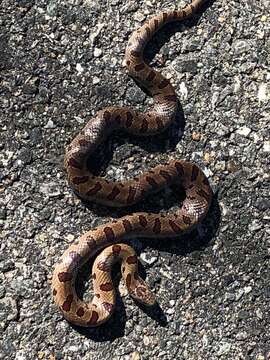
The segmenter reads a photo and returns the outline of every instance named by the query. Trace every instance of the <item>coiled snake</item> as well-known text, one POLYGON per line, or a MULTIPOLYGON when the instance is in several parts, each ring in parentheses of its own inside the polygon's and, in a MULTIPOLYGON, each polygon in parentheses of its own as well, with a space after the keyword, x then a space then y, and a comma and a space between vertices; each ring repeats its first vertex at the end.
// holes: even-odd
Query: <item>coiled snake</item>
POLYGON ((52 285, 54 300, 67 320, 81 326, 98 326, 110 317, 115 307, 115 294, 110 274, 112 264, 117 260, 122 259, 121 271, 128 290, 132 297, 146 305, 155 304, 155 299, 147 285, 139 276, 137 270, 137 258, 133 250, 127 245, 119 243, 131 237, 175 237, 194 227, 207 213, 212 197, 212 192, 207 179, 201 170, 194 164, 181 160, 172 160, 128 181, 122 182, 110 182, 91 173, 87 166, 87 158, 107 136, 117 129, 123 129, 130 133, 143 136, 153 135, 162 131, 170 125, 176 116, 177 98, 171 83, 159 73, 148 66, 143 59, 143 50, 155 32, 167 23, 183 19, 193 14, 205 0, 194 0, 182 10, 167 11, 151 18, 132 34, 128 42, 125 58, 128 71, 133 78, 149 91, 154 100, 153 108, 147 112, 141 113, 127 107, 109 107, 98 112, 68 146, 65 156, 65 165, 70 185, 81 198, 111 206, 128 206, 138 202, 148 195, 174 184, 181 184, 187 194, 180 209, 166 216, 152 213, 135 213, 98 227, 85 233, 65 251, 53 274, 52 285), (103 249, 93 265, 92 275, 94 283, 94 296, 91 303, 87 304, 78 298, 75 289, 75 281, 78 268, 103 249))

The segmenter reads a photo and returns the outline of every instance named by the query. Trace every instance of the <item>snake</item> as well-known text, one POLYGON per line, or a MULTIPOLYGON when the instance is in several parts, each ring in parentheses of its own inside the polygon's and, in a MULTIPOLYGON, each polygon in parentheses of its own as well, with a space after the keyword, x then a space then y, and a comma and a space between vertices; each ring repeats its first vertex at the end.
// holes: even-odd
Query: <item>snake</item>
POLYGON ((101 225, 84 233, 69 246, 55 266, 52 277, 52 292, 54 300, 66 320, 78 326, 89 327, 99 326, 108 320, 115 310, 116 298, 114 286, 111 276, 112 267, 115 262, 121 262, 121 271, 128 293, 137 301, 147 306, 156 305, 156 299, 148 285, 138 274, 138 260, 134 250, 126 242, 132 238, 166 238, 177 237, 194 228, 207 215, 212 199, 212 191, 207 178, 201 169, 195 164, 188 161, 175 159, 170 160, 126 181, 108 181, 105 177, 99 176, 89 169, 88 159, 113 131, 122 130, 135 135, 145 136, 154 135, 163 131, 175 120, 177 109, 177 97, 174 89, 169 80, 148 65, 143 58, 144 48, 155 33, 167 23, 184 19, 191 16, 206 0, 194 0, 180 10, 168 10, 152 17, 130 36, 125 53, 125 62, 128 74, 153 97, 153 107, 148 112, 140 112, 128 107, 110 106, 97 112, 66 148, 64 159, 64 166, 67 174, 68 182, 75 193, 84 200, 112 207, 123 207, 130 206, 141 201, 146 197, 172 186, 181 186, 184 190, 185 196, 177 210, 165 214, 140 212, 130 214, 101 225), (88 303, 79 298, 75 287, 78 270, 91 259, 95 259, 92 266, 93 294, 92 302, 88 303))

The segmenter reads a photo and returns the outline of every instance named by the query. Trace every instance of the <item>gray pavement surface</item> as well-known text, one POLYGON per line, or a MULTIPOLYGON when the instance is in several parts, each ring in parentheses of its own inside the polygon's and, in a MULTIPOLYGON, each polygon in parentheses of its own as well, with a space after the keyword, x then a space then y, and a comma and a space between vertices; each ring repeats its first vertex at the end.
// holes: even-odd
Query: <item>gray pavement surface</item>
MULTIPOLYGON (((175 359, 246 359, 266 360, 270 358, 269 271, 270 246, 269 241, 269 110, 270 106, 269 35, 270 0, 212 0, 191 20, 167 26, 155 36, 146 50, 146 59, 171 80, 180 99, 178 121, 165 133, 146 140, 118 133, 111 137, 97 153, 94 163, 108 179, 126 179, 173 157, 192 160, 202 167, 211 182, 215 195, 209 215, 196 231, 179 239, 166 241, 143 239, 132 241, 143 265, 142 271, 157 297, 159 307, 149 310, 141 308, 130 299, 121 281, 117 266, 114 273, 119 292, 116 312, 108 323, 97 329, 79 329, 66 322, 53 304, 50 286, 53 267, 65 249, 83 232, 114 217, 138 210, 163 210, 174 205, 174 195, 168 191, 153 197, 131 209, 118 210, 85 204, 73 194, 67 183, 63 167, 64 148, 97 110, 110 105, 128 105, 143 110, 150 108, 151 100, 127 75, 122 61, 128 37, 148 16, 175 6, 171 1, 113 0, 109 1, 83 0, 66 1, 2 0, 0 7, 0 183, 0 359, 100 359, 104 360, 175 359)), ((88 266, 80 273, 80 281, 85 288, 91 289, 88 266)), ((84 299, 92 298, 89 290, 85 292, 84 299)), ((183 5, 186 1, 178 0, 175 5, 183 5)))

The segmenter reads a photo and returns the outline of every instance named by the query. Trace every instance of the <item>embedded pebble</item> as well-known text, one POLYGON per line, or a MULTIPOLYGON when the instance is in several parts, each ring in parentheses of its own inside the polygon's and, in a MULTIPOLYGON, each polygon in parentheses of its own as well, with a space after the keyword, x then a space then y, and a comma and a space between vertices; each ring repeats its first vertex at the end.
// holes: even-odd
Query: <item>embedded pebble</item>
POLYGON ((40 185, 40 192, 45 194, 46 195, 50 197, 55 197, 59 196, 61 192, 60 191, 59 185, 53 182, 49 182, 51 183, 44 183, 40 185))
POLYGON ((175 313, 175 309, 173 308, 168 308, 166 311, 167 314, 171 315, 175 313))
POLYGON ((84 70, 83 66, 81 64, 77 63, 76 66, 76 70, 80 73, 82 73, 84 70))
POLYGON ((263 145, 263 151, 266 152, 270 152, 270 141, 265 141, 263 145))
POLYGON ((195 141, 200 141, 201 137, 201 134, 197 132, 193 132, 192 135, 192 139, 195 141))
POLYGON ((55 124, 54 123, 50 118, 47 123, 44 127, 46 129, 51 129, 55 128, 55 124))
POLYGON ((147 265, 151 265, 156 262, 158 258, 154 256, 148 256, 150 255, 146 253, 142 253, 141 252, 140 257, 143 262, 149 264, 147 265))
POLYGON ((218 357, 219 356, 229 353, 229 352, 231 348, 231 344, 226 342, 223 342, 219 347, 219 349, 217 353, 218 357))
POLYGON ((140 354, 138 351, 134 351, 136 352, 133 352, 131 356, 131 360, 140 360, 141 359, 140 354))
POLYGON ((248 41, 239 39, 240 40, 235 41, 234 46, 235 53, 238 55, 240 55, 250 50, 250 43, 248 41))
POLYGON ((102 49, 98 48, 95 48, 94 51, 94 53, 93 53, 95 57, 100 57, 101 56, 103 52, 102 49))
POLYGON ((239 135, 248 136, 250 134, 251 130, 251 129, 245 126, 243 127, 242 127, 236 130, 238 131, 236 131, 239 135))
POLYGON ((6 323, 11 321, 12 320, 16 320, 18 315, 18 309, 16 300, 10 297, 7 297, 0 299, 0 322, 4 322, 6 323))

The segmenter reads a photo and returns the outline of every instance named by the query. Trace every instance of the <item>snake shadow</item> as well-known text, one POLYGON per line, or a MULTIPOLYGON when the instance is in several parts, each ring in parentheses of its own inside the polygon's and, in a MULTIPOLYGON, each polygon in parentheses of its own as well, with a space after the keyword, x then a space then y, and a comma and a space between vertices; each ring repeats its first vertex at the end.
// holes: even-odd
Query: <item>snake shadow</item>
MULTIPOLYGON (((150 154, 164 154, 174 150, 176 146, 182 137, 185 129, 186 122, 183 110, 178 99, 177 106, 177 113, 174 122, 166 129, 162 132, 155 135, 151 135, 146 137, 131 135, 122 130, 115 132, 101 144, 97 148, 89 157, 87 161, 87 166, 95 176, 105 176, 108 165, 118 166, 129 157, 135 154, 141 153, 150 154), (115 151, 115 147, 120 148, 119 155, 120 159, 112 159, 115 151), (122 147, 127 143, 133 146, 131 150, 129 147, 122 147)), ((135 175, 127 170, 127 176, 133 177, 135 175)), ((86 205, 92 205, 87 203, 86 203, 86 205)))
MULTIPOLYGON (((210 208, 205 218, 197 228, 190 232, 180 237, 171 238, 167 240, 145 238, 142 242, 142 246, 137 254, 139 256, 144 249, 150 247, 163 252, 170 253, 178 257, 185 257, 191 254, 197 259, 205 249, 213 244, 221 219, 221 213, 218 201, 219 192, 217 191, 213 197, 210 208)), ((116 308, 111 318, 104 324, 95 328, 88 328, 80 327, 70 323, 71 327, 84 336, 97 342, 113 341, 126 335, 126 326, 127 316, 124 303, 117 289, 121 278, 120 269, 120 265, 115 265, 112 271, 112 276, 117 295, 116 298, 116 308)), ((148 307, 143 305, 133 300, 136 306, 148 316, 154 320, 158 326, 167 327, 168 323, 167 318, 163 310, 160 306, 157 298, 157 302, 154 306, 148 307)), ((78 296, 82 298, 88 287, 88 283, 91 276, 92 261, 83 266, 80 270, 77 278, 76 289, 78 296)), ((145 268, 139 262, 139 274, 145 280, 147 276, 145 268)))
MULTIPOLYGON (((183 257, 195 252, 201 252, 208 246, 213 243, 216 234, 218 230, 221 219, 221 213, 218 201, 218 192, 216 192, 213 197, 210 208, 205 218, 197 228, 184 236, 165 241, 145 238, 142 242, 142 250, 147 247, 155 248, 160 251, 167 252, 183 257)), ((125 133, 113 134, 112 140, 121 145, 127 141, 132 144, 152 153, 167 152, 174 149, 181 138, 183 134, 186 123, 183 108, 178 100, 178 108, 175 122, 161 134, 147 137, 147 141, 142 137, 129 136, 125 133)), ((151 199, 147 200, 141 207, 139 204, 123 209, 113 209, 81 200, 88 209, 95 212, 99 216, 111 216, 117 218, 136 211, 157 212, 167 211, 175 205, 175 201, 181 202, 184 198, 185 194, 180 188, 176 192, 172 191, 169 195, 160 192, 156 195, 151 195, 151 199), (165 200, 161 206, 160 199, 162 193, 165 200)), ((117 294, 116 308, 111 318, 104 324, 96 328, 85 328, 70 324, 74 329, 84 336, 97 342, 112 341, 125 335, 127 316, 122 298, 117 294)), ((165 25, 153 38, 148 44, 144 53, 146 62, 151 62, 164 44, 168 42, 173 35, 177 32, 182 31, 183 24, 189 28, 193 27, 198 24, 202 15, 208 7, 212 5, 215 0, 208 0, 201 8, 194 17, 183 21, 165 25)), ((89 158, 88 165, 92 172, 97 176, 104 175, 106 168, 112 159, 113 155, 112 147, 109 138, 103 145, 99 146, 94 154, 89 158)), ((160 326, 167 326, 167 317, 158 303, 151 307, 146 307, 136 302, 139 308, 155 321, 160 326)), ((78 294, 81 298, 87 287, 87 278, 90 278, 91 263, 88 263, 80 270, 76 286, 78 294)), ((119 267, 115 268, 112 273, 115 284, 117 290, 120 279, 119 267)), ((140 274, 145 280, 146 274, 144 268, 139 266, 140 274)))
MULTIPOLYGON (((116 306, 114 311, 110 319, 106 323, 101 325, 97 327, 90 328, 82 327, 70 323, 71 327, 82 335, 89 339, 93 340, 97 342, 113 341, 125 335, 125 329, 126 325, 127 317, 124 304, 122 299, 119 295, 117 290, 117 294, 116 306)), ((112 272, 113 279, 115 289, 118 289, 118 286, 120 278, 119 274, 116 274, 116 269, 114 268, 112 272)), ((76 288, 79 297, 83 291, 81 286, 78 291, 78 286, 76 288)), ((88 272, 89 277, 91 272, 88 272)))
MULTIPOLYGON (((133 145, 134 149, 138 148, 148 153, 167 153, 174 150, 183 135, 186 123, 184 112, 179 99, 177 102, 177 111, 175 121, 166 129, 162 132, 158 134, 146 137, 130 135, 123 131, 118 131, 98 147, 88 160, 88 165, 94 175, 99 176, 104 176, 106 173, 106 167, 113 161, 116 166, 119 164, 113 160, 113 149, 115 142, 119 148, 120 147, 127 142, 133 145)), ((208 7, 210 7, 215 0, 208 0, 196 14, 192 18, 172 23, 167 24, 154 35, 147 45, 144 52, 144 60, 151 65, 155 66, 159 69, 158 63, 152 61, 158 52, 159 53, 162 47, 169 42, 170 38, 175 34, 183 31, 183 25, 187 28, 192 28, 198 24, 202 15, 208 7)), ((142 86, 136 79, 132 79, 142 91, 151 97, 147 89, 142 86)), ((126 157, 131 155, 129 151, 125 151, 124 156, 126 157)))
MULTIPOLYGON (((123 299, 120 295, 118 289, 121 276, 120 267, 117 263, 112 270, 112 276, 114 287, 116 290, 116 304, 115 309, 110 319, 106 323, 94 328, 87 328, 78 326, 70 323, 70 326, 81 334, 88 338, 97 342, 112 341, 125 335, 127 316, 123 299)), ((81 299, 89 286, 89 280, 91 280, 91 272, 93 261, 92 260, 80 268, 76 283, 76 292, 81 299)), ((129 299, 132 299, 139 309, 145 313, 154 320, 161 326, 167 326, 167 320, 165 315, 158 303, 150 307, 142 305, 133 299, 128 295, 129 299)), ((139 262, 139 271, 140 275, 144 280, 146 277, 146 272, 139 262)), ((88 298, 84 300, 89 302, 88 298)))
POLYGON ((167 240, 163 241, 163 239, 155 239, 145 238, 143 242, 142 249, 149 247, 154 248, 162 252, 166 252, 171 253, 178 256, 186 256, 191 253, 195 253, 201 252, 208 247, 213 245, 220 226, 221 218, 222 220, 221 212, 218 200, 219 194, 219 189, 214 193, 209 210, 202 222, 197 225, 194 229, 186 233, 179 237, 171 238, 167 240))
MULTIPOLYGON (((105 140, 88 159, 88 167, 95 176, 105 176, 108 165, 111 164, 118 167, 122 161, 141 150, 148 154, 167 154, 173 151, 183 136, 186 124, 185 115, 181 104, 178 98, 177 105, 177 112, 174 122, 166 129, 162 132, 158 134, 146 137, 127 134, 125 131, 118 131, 105 140), (118 148, 127 143, 133 145, 132 150, 124 148, 122 154, 120 154, 121 159, 113 159, 115 144, 118 148)), ((165 44, 167 44, 172 36, 179 32, 183 32, 183 25, 187 28, 191 28, 198 25, 203 14, 216 0, 206 0, 199 11, 190 18, 182 21, 167 24, 154 35, 145 48, 144 55, 145 61, 151 64, 155 56, 165 44)), ((106 216, 109 214, 105 207, 99 206, 81 199, 85 206, 92 210, 101 216, 106 216)), ((147 89, 143 88, 140 83, 136 84, 147 94, 147 89)), ((134 177, 133 173, 126 170, 127 176, 134 177)), ((132 79, 133 82, 137 80, 132 79)))

